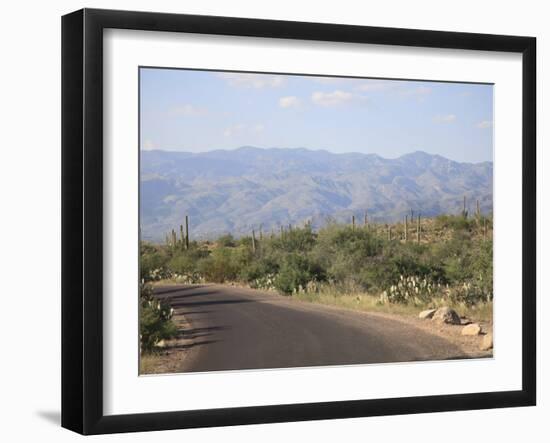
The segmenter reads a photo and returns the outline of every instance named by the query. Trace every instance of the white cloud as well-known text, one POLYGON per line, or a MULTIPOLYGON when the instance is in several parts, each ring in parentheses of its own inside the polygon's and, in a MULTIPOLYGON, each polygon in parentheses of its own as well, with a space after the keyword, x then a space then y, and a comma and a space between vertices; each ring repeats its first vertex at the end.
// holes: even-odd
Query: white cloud
POLYGON ((483 120, 476 124, 476 127, 480 129, 486 129, 492 127, 492 122, 488 120, 483 120))
POLYGON ((184 105, 179 105, 172 108, 172 111, 174 114, 186 116, 198 116, 207 114, 207 109, 203 107, 199 107, 191 104, 182 104, 184 105))
POLYGON ((291 108, 300 106, 301 102, 301 100, 295 96, 284 96, 286 97, 281 97, 279 100, 279 106, 283 108, 291 108))
POLYGON ((455 121, 456 121, 456 115, 452 114, 448 114, 444 115, 438 115, 434 117, 434 121, 438 123, 451 123, 455 121))
POLYGON ((237 87, 241 87, 258 89, 269 88, 276 88, 284 85, 285 81, 284 77, 280 76, 265 74, 232 73, 218 73, 219 77, 226 80, 230 86, 237 87))
POLYGON ((314 92, 311 97, 312 102, 317 105, 328 107, 332 106, 336 106, 349 103, 353 101, 355 97, 352 93, 339 90, 336 90, 332 92, 314 92))

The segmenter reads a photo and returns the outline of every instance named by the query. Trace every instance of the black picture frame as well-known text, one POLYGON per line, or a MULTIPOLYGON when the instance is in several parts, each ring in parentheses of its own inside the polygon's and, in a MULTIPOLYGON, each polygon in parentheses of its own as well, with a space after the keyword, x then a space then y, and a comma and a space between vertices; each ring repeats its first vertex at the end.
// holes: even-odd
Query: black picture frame
POLYGON ((526 37, 433 31, 206 16, 85 9, 63 16, 62 21, 62 426, 83 434, 95 434, 294 421, 525 406, 536 405, 536 38, 526 37), (308 40, 509 52, 522 54, 523 77, 522 118, 523 197, 522 232, 522 390, 460 394, 248 407, 106 416, 103 412, 102 272, 103 260, 103 150, 102 146, 103 130, 103 30, 109 28, 308 40))

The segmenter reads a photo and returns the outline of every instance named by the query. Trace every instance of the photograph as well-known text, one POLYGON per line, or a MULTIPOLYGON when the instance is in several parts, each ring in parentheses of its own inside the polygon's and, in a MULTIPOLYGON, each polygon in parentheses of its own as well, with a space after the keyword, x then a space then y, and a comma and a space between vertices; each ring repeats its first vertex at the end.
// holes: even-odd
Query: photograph
POLYGON ((238 72, 139 66, 139 222, 140 274, 139 307, 140 375, 154 374, 396 363, 493 357, 493 84, 425 81, 418 79, 335 77, 306 74, 238 72))

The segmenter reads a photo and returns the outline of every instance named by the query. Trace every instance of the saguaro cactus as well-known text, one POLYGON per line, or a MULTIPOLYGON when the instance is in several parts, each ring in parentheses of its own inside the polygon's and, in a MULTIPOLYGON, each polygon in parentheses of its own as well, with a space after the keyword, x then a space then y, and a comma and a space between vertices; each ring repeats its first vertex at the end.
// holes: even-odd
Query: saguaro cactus
POLYGON ((255 232, 253 228, 252 233, 252 250, 254 254, 256 251, 256 243, 255 232))
POLYGON ((419 245, 420 241, 420 232, 421 228, 420 219, 421 218, 420 213, 417 216, 417 242, 419 245))
POLYGON ((391 225, 388 225, 388 229, 387 233, 388 237, 388 241, 391 241, 392 240, 391 231, 391 225))
POLYGON ((180 225, 180 244, 182 249, 184 249, 185 245, 185 237, 184 232, 183 225, 180 225))
POLYGON ((355 215, 352 215, 352 229, 355 230, 355 215))
POLYGON ((464 194, 463 201, 463 208, 462 215, 466 220, 468 216, 468 215, 466 199, 466 197, 464 194))
POLYGON ((408 217, 406 214, 404 222, 404 237, 405 243, 408 239, 408 217))
POLYGON ((187 214, 185 217, 185 249, 188 250, 189 248, 189 218, 187 214))

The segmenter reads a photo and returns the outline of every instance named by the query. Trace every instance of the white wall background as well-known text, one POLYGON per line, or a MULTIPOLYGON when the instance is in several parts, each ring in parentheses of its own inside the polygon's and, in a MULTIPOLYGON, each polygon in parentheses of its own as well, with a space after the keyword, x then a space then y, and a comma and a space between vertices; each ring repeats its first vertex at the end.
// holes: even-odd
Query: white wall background
MULTIPOLYGON (((543 138, 548 129, 550 94, 541 80, 550 74, 550 31, 545 3, 532 0, 516 1, 470 1, 450 2, 423 0, 366 3, 349 0, 334 2, 283 0, 268 2, 240 0, 203 0, 190 3, 140 0, 82 1, 55 0, 50 2, 12 2, 3 4, 1 32, 0 107, 1 132, 0 191, 1 195, 0 238, 1 263, 0 310, 1 355, 0 372, 0 438, 4 441, 72 441, 84 438, 59 428, 60 394, 60 16, 82 7, 110 8, 296 20, 536 36, 538 40, 539 225, 549 224, 550 196, 549 181, 542 178, 543 172, 550 173, 550 156, 543 154, 543 138)), ((548 344, 550 327, 543 314, 549 305, 540 295, 550 290, 548 280, 539 279, 539 407, 527 408, 327 421, 121 435, 96 437, 93 441, 183 441, 269 442, 310 440, 322 442, 345 439, 379 441, 433 441, 458 442, 478 440, 487 441, 549 441, 550 385, 545 376, 550 370, 548 344)), ((539 275, 548 267, 550 250, 549 235, 543 234, 539 242, 539 275)))

